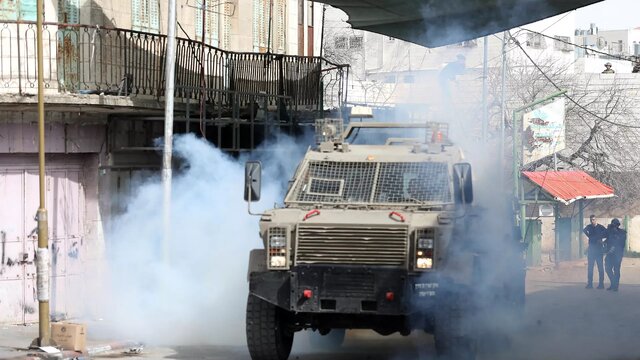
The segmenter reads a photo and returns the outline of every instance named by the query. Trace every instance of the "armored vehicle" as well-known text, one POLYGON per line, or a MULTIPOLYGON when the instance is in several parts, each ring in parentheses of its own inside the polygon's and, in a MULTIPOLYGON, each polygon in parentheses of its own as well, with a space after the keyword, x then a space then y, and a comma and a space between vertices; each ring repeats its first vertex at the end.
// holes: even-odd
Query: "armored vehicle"
MULTIPOLYGON (((248 271, 249 293, 246 314, 246 332, 249 351, 253 360, 288 359, 295 332, 310 328, 340 343, 344 336, 344 329, 371 329, 383 335, 398 332, 405 335, 416 329, 434 333, 437 352, 458 357, 473 358, 475 346, 473 311, 473 285, 477 284, 478 252, 470 243, 468 230, 473 198, 471 167, 464 159, 461 150, 449 142, 446 123, 351 123, 343 132, 341 120, 323 119, 317 125, 318 146, 308 150, 292 178, 282 207, 261 213, 259 225, 264 248, 251 251, 248 271), (420 134, 419 138, 392 136, 379 144, 355 144, 357 135, 369 130, 391 130, 399 130, 400 135, 420 134)), ((260 162, 247 162, 246 167, 245 200, 250 202, 260 199, 260 162)))

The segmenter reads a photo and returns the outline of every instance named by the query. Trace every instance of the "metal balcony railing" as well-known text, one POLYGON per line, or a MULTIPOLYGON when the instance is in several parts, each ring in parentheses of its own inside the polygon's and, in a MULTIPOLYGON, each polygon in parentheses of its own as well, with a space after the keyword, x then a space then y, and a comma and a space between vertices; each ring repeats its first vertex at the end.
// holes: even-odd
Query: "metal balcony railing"
MULTIPOLYGON (((230 108, 249 106, 251 98, 241 94, 260 94, 284 96, 291 99, 291 106, 313 110, 326 106, 340 107, 346 96, 346 79, 349 66, 333 64, 322 58, 258 53, 242 53, 226 51, 189 39, 177 38, 177 46, 175 98, 197 100, 206 95, 207 102, 230 108), (201 91, 184 91, 195 88, 206 89, 201 91)), ((125 29, 75 24, 45 23, 43 28, 44 54, 44 83, 46 88, 57 92, 88 94, 95 93, 99 94, 154 98, 160 100, 165 96, 164 66, 166 53, 166 36, 125 29)), ((36 23, 23 21, 0 21, 0 92, 34 93, 37 89, 36 42, 36 23)))

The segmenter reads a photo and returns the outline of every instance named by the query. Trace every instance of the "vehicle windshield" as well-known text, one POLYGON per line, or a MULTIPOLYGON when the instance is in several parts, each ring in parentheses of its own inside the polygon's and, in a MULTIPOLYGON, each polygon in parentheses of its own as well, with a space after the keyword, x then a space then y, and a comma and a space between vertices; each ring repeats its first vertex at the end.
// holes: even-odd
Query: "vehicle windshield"
POLYGON ((447 163, 439 162, 391 162, 385 163, 353 162, 311 161, 304 170, 300 179, 287 198, 287 202, 308 203, 356 204, 442 204, 451 202, 448 167, 447 163))

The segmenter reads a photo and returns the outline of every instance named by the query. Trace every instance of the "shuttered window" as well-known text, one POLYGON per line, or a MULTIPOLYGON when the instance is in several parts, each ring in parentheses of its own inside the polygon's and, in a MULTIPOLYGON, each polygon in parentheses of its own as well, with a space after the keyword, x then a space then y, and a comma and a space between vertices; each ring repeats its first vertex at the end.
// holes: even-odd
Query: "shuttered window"
POLYGON ((159 0, 131 0, 132 8, 132 29, 134 30, 155 33, 159 33, 160 28, 159 25, 159 0))
MULTIPOLYGON (((206 7, 204 16, 206 24, 205 29, 205 42, 211 46, 218 47, 219 41, 220 15, 220 6, 218 0, 206 0, 206 7)), ((203 20, 203 0, 196 0, 196 19, 195 23, 196 37, 198 40, 202 40, 203 20)))
POLYGON ((286 49, 286 0, 274 0, 274 28, 273 37, 274 41, 273 44, 275 52, 280 53, 285 53, 286 49))
POLYGON ((37 10, 36 12, 37 4, 37 0, 20 0, 20 14, 19 19, 26 21, 37 21, 37 10))
POLYGON ((58 0, 58 21, 62 23, 73 24, 79 24, 79 0, 58 0))
POLYGON ((264 52, 268 50, 272 52, 283 53, 286 51, 286 0, 254 0, 253 42, 254 46, 254 51, 264 52), (271 30, 269 25, 271 17, 271 30))

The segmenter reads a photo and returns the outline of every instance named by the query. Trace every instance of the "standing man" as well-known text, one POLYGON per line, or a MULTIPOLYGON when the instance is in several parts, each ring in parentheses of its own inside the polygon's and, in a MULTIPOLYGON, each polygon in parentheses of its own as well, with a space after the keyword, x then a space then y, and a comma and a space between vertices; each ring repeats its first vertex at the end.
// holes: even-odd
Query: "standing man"
POLYGON ((626 243, 626 231, 619 228, 621 222, 616 218, 614 218, 608 227, 606 245, 607 243, 607 251, 605 259, 605 265, 606 271, 611 283, 610 287, 606 290, 618 291, 621 263, 623 256, 626 243))
POLYGON ((597 264, 598 270, 598 278, 599 280, 598 289, 604 289, 603 251, 603 240, 607 235, 607 229, 602 225, 597 223, 595 215, 590 215, 590 224, 583 229, 583 233, 588 237, 589 241, 587 257, 588 257, 587 282, 586 288, 589 289, 593 288, 593 271, 594 263, 597 264))
POLYGON ((615 72, 612 68, 612 64, 609 62, 608 62, 603 66, 605 66, 605 70, 602 71, 603 74, 614 74, 615 72))

